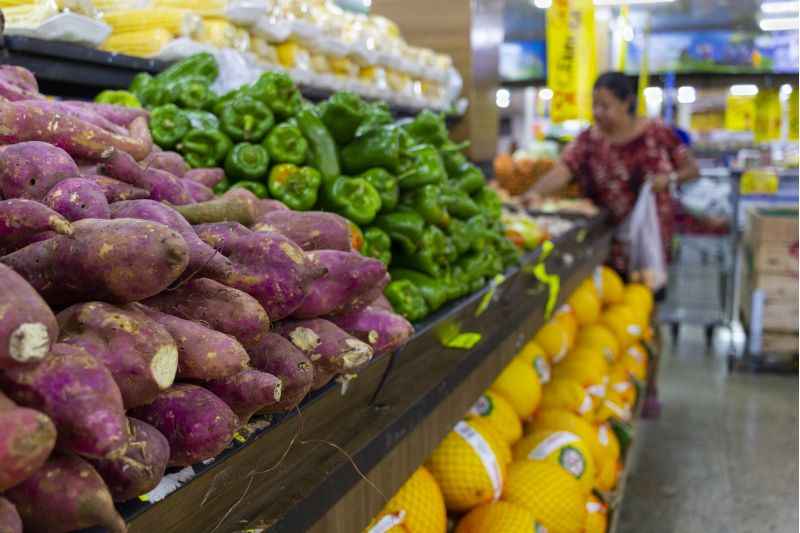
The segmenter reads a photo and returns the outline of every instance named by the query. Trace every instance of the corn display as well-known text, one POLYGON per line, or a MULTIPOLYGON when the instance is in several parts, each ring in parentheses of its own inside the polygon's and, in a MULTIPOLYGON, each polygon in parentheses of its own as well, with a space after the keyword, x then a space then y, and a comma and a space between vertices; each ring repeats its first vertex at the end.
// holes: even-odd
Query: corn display
POLYGON ((39 27, 45 20, 59 13, 56 2, 40 2, 36 3, 29 3, 7 6, 0 4, 4 14, 6 28, 29 29, 33 29, 39 27))
POLYGON ((152 0, 151 6, 158 9, 167 8, 189 9, 202 17, 224 17, 226 9, 228 4, 227 0, 152 0))
POLYGON ((104 15, 104 22, 111 26, 113 34, 120 34, 130 32, 139 32, 158 28, 165 30, 175 35, 189 36, 196 33, 200 30, 202 22, 201 18, 187 9, 167 8, 146 8, 142 9, 130 9, 114 11, 104 15))
POLYGON ((101 49, 111 52, 143 57, 150 57, 159 53, 174 37, 172 33, 162 28, 155 28, 147 30, 136 31, 113 34, 102 44, 101 49))

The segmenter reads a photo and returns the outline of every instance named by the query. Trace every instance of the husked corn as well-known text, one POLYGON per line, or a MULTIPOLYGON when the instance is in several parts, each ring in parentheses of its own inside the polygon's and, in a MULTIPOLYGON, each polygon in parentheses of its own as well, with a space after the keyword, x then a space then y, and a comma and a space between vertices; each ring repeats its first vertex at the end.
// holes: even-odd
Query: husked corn
POLYGON ((91 0, 96 9, 104 13, 108 13, 121 10, 141 9, 149 6, 149 0, 91 0))
POLYGON ((55 2, 43 2, 41 3, 14 6, 12 7, 3 7, 3 13, 5 20, 5 26, 8 28, 36 28, 49 18, 59 13, 55 2))
POLYGON ((145 8, 138 9, 113 11, 105 14, 104 20, 112 29, 113 33, 135 32, 159 28, 166 30, 172 34, 186 36, 191 35, 199 29, 201 21, 198 16, 185 9, 165 8, 145 8))
POLYGON ((189 9, 203 17, 224 17, 227 8, 228 0, 152 0, 152 6, 158 8, 176 8, 189 9))
POLYGON ((148 30, 136 31, 120 33, 114 33, 102 44, 101 49, 108 51, 141 57, 149 57, 157 54, 174 38, 173 34, 162 28, 153 28, 148 30))

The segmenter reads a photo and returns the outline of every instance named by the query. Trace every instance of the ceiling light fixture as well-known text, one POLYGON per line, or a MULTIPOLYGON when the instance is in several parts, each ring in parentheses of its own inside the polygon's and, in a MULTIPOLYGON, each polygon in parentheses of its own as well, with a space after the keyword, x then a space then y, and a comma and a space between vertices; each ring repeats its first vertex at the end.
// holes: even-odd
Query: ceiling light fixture
POLYGON ((730 94, 734 96, 754 96, 758 94, 759 90, 757 86, 753 84, 743 84, 739 85, 732 85, 730 88, 730 94))
POLYGON ((766 14, 779 14, 792 13, 800 11, 800 4, 796 1, 766 1, 761 4, 761 11, 766 14))
POLYGON ((648 87, 644 89, 644 96, 646 100, 653 102, 659 102, 663 101, 663 90, 659 87, 648 87))
POLYGON ((619 6, 625 4, 631 5, 642 4, 651 4, 672 3, 677 0, 594 0, 594 5, 599 6, 619 6))
POLYGON ((678 88, 677 95, 677 101, 682 104, 688 104, 696 102, 696 91, 694 87, 690 86, 682 86, 678 88))
POLYGON ((800 21, 797 16, 793 17, 763 18, 759 20, 759 26, 762 31, 778 31, 795 30, 800 29, 800 21))
POLYGON ((551 7, 552 5, 552 0, 533 0, 533 5, 538 8, 541 9, 547 9, 551 7))
POLYGON ((497 90, 496 95, 496 103, 497 107, 501 108, 505 108, 509 107, 511 98, 509 90, 502 88, 497 90))
POLYGON ((551 100, 553 97, 553 93, 552 89, 548 88, 543 88, 539 90, 538 94, 539 98, 545 101, 551 100))

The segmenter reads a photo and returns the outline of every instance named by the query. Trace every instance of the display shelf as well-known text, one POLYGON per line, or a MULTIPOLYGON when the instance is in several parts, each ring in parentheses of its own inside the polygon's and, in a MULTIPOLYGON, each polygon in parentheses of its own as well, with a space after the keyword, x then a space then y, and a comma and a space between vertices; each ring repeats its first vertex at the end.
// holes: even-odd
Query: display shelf
MULTIPOLYGON (((674 72, 676 85, 691 85, 697 88, 726 88, 732 84, 743 84, 752 83, 760 85, 767 84, 776 88, 785 83, 797 83, 798 73, 769 73, 765 72, 759 73, 689 72, 674 72)), ((516 80, 501 80, 501 85, 508 89, 544 86, 548 83, 545 77, 516 80)), ((667 74, 650 73, 648 83, 652 86, 664 86, 667 74)), ((639 74, 627 74, 628 78, 634 83, 638 82, 639 74)))
MULTIPOLYGON (((542 323, 547 291, 524 267, 508 271, 503 282, 461 299, 417 325, 415 335, 401 351, 375 359, 345 390, 334 382, 305 400, 298 411, 272 420, 272 426, 257 420, 253 434, 232 446, 211 463, 193 467, 194 477, 156 504, 134 500, 120 507, 131 532, 273 531, 278 532, 321 531, 328 533, 360 530, 385 503, 380 493, 391 495, 422 461, 542 323), (481 340, 470 350, 444 348, 440 340, 447 328, 481 334, 481 340), (354 465, 368 475, 378 490, 361 478, 354 465), (477 312, 485 298, 490 303, 483 313, 477 312)), ((578 225, 559 239, 545 263, 549 272, 561 276, 561 301, 606 257, 611 235, 600 216, 578 225)), ((538 251, 525 256, 523 265, 537 262, 541 258, 538 251)))
MULTIPOLYGON (((126 89, 134 77, 138 72, 158 73, 170 63, 161 60, 140 58, 100 50, 77 44, 52 41, 23 36, 5 36, 0 39, 0 60, 4 63, 25 67, 36 75, 41 91, 46 94, 61 97, 89 99, 103 89, 126 89)), ((302 94, 311 101, 320 101, 333 94, 333 90, 299 83, 302 94)), ((391 104, 390 109, 395 116, 402 117, 413 116, 425 107, 391 104)), ((458 120, 458 115, 448 114, 448 121, 458 120)))

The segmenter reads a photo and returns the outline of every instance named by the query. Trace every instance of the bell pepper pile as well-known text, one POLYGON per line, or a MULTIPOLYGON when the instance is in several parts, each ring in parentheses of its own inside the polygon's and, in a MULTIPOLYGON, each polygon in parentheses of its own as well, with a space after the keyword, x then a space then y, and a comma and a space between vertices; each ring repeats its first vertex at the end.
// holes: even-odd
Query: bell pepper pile
POLYGON ((384 102, 367 102, 351 92, 340 92, 315 105, 305 101, 287 75, 267 71, 255 83, 219 96, 204 94, 218 72, 212 56, 198 53, 154 77, 144 74, 137 76, 130 90, 150 111, 151 136, 161 148, 178 150, 191 167, 224 166, 226 178, 213 188, 218 195, 231 187, 244 187, 260 198, 276 198, 294 210, 326 210, 345 216, 359 229, 360 252, 385 262, 393 278, 385 293, 397 312, 416 322, 450 301, 482 288, 489 280, 519 260, 519 250, 506 238, 501 219, 501 200, 486 184, 483 172, 462 154, 465 145, 452 143, 443 116, 425 110, 412 119, 396 121, 384 102))

